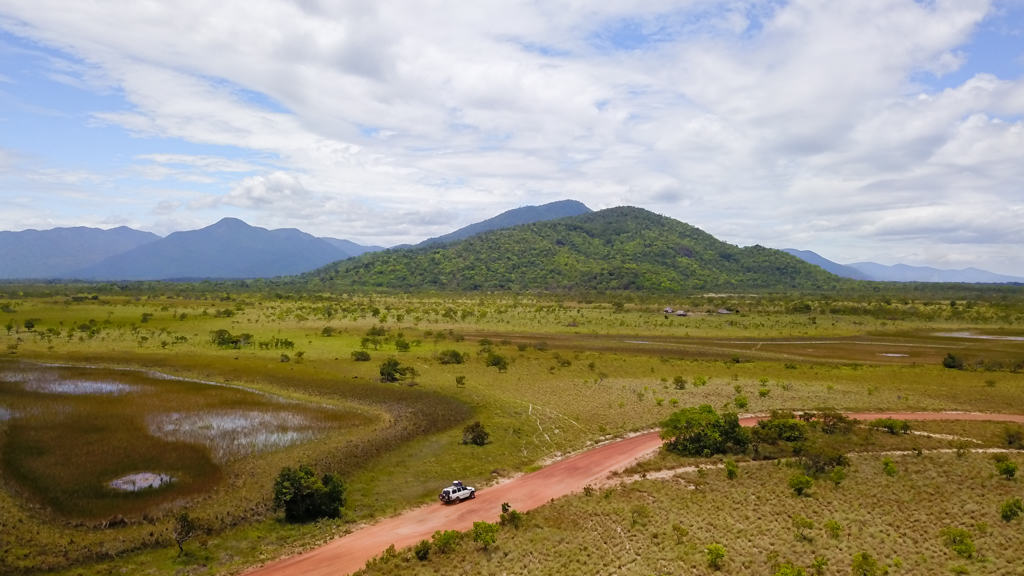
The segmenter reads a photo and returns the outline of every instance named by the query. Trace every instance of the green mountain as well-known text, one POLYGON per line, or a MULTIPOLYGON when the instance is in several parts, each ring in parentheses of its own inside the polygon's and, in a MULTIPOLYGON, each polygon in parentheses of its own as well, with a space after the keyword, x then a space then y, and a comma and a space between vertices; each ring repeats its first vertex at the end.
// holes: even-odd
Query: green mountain
POLYGON ((750 290, 829 289, 849 282, 781 251, 757 246, 742 248, 721 241, 693 226, 634 207, 619 207, 567 218, 493 231, 441 246, 427 246, 378 252, 332 264, 300 277, 312 287, 335 290, 358 289, 470 291, 626 291, 669 292, 699 290, 750 290))

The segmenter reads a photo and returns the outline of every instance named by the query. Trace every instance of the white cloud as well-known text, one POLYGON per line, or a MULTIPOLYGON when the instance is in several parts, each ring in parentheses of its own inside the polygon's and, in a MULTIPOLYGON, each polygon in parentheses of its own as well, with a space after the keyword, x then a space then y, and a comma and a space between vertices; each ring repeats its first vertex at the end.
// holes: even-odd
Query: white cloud
MULTIPOLYGON (((747 1, 476 3, 177 2, 172 5, 129 3, 114 9, 92 3, 39 0, 29 3, 0 0, 1 27, 75 58, 51 58, 49 73, 93 91, 116 89, 128 105, 94 112, 94 122, 127 130, 141 138, 167 138, 242 151, 229 159, 206 153, 133 154, 140 176, 206 187, 180 207, 156 193, 148 206, 162 216, 197 217, 235 208, 264 225, 296 226, 314 233, 369 239, 383 243, 415 241, 523 204, 575 197, 596 208, 625 203, 642 205, 702 227, 735 242, 828 249, 850 255, 899 241, 908 255, 932 232, 952 242, 979 245, 979 259, 990 259, 996 248, 981 248, 1020 231, 1007 221, 985 235, 983 213, 1020 214, 1020 151, 1024 81, 977 73, 964 82, 937 92, 920 83, 921 78, 943 77, 968 65, 963 48, 993 8, 984 0, 747 1), (623 46, 617 33, 657 33, 656 41, 623 46)), ((1024 258, 1007 243, 1001 269, 1024 274, 1024 258)))

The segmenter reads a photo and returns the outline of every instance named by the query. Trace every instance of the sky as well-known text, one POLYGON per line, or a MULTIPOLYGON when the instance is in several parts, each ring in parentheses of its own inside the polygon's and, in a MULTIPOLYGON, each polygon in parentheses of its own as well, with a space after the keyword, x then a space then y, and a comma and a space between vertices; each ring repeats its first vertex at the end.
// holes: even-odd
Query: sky
POLYGON ((839 262, 869 261, 959 268, 971 266, 1024 277, 1024 0, 581 1, 462 1, 196 0, 158 1, 0 0, 0 230, 127 226, 159 233, 200 228, 229 215, 266 228, 294 227, 313 234, 384 246, 422 241, 519 206, 576 198, 595 210, 631 204, 681 220, 734 244, 807 249, 839 262))

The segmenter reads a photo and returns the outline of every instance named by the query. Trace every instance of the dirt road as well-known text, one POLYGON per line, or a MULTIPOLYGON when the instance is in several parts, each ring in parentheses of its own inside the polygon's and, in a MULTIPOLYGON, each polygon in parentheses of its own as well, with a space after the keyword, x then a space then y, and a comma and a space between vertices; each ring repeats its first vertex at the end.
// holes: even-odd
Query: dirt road
MULTIPOLYGON (((501 503, 508 502, 515 510, 526 511, 540 506, 551 500, 582 489, 589 484, 597 484, 611 473, 626 468, 659 448, 661 441, 656 431, 601 445, 558 462, 537 471, 480 491, 474 500, 446 506, 439 503, 420 507, 364 527, 314 550, 270 563, 247 573, 248 576, 297 576, 346 575, 362 568, 369 559, 379 554, 392 543, 399 549, 429 538, 437 530, 468 530, 475 521, 495 522, 499 519, 501 503)), ((937 413, 917 412, 913 413, 854 413, 847 416, 857 420, 869 420, 886 417, 909 420, 980 420, 1024 423, 1024 414, 987 414, 964 412, 949 412, 937 413)), ((741 418, 741 423, 746 426, 754 425, 759 418, 741 418)))

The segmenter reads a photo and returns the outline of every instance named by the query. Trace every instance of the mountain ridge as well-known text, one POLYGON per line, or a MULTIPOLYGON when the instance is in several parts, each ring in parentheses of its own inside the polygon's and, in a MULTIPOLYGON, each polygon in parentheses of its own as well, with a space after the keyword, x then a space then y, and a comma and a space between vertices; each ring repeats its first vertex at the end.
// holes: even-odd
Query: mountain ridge
POLYGON ((505 211, 493 217, 464 227, 447 234, 425 240, 414 246, 427 246, 447 243, 468 238, 475 235, 494 230, 574 216, 592 212, 590 208, 581 202, 574 200, 568 199, 535 206, 529 205, 505 211))
POLYGON ((336 263, 300 277, 314 287, 337 289, 447 290, 454 291, 630 291, 669 292, 683 290, 757 289, 824 289, 848 282, 783 252, 758 246, 741 248, 728 244, 691 225, 635 207, 617 207, 576 216, 490 231, 454 243, 387 250, 336 263))

